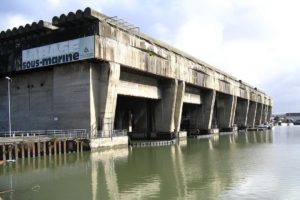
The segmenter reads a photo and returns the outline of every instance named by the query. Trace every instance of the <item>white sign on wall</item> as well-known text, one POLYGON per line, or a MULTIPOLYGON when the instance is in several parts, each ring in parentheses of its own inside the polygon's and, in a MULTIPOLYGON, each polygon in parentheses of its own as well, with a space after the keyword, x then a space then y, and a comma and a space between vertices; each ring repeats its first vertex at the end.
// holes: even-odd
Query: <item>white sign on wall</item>
POLYGON ((72 62, 86 59, 95 58, 95 40, 94 36, 88 36, 90 37, 85 37, 67 41, 52 44, 25 50, 22 51, 22 70, 41 67, 59 64, 72 62))

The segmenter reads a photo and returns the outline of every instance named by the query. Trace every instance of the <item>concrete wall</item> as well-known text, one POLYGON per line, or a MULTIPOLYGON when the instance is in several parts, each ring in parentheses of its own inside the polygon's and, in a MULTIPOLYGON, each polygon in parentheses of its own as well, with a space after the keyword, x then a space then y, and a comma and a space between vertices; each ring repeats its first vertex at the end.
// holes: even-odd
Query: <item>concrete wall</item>
POLYGON ((133 35, 125 33, 120 30, 116 29, 105 23, 101 23, 100 28, 100 35, 96 37, 96 56, 97 58, 113 62, 121 63, 134 70, 137 70, 160 76, 177 79, 196 86, 213 89, 220 92, 248 99, 250 98, 254 101, 270 105, 272 105, 272 99, 263 93, 254 88, 219 70, 211 66, 184 53, 154 39, 145 36, 141 37, 136 37, 133 35), (262 101, 266 98, 268 101, 264 102, 262 101), (250 97, 251 93, 255 95, 250 97), (260 98, 256 97, 260 94, 260 98))
MULTIPOLYGON (((12 130, 29 130, 62 129, 90 129, 90 111, 89 107, 90 103, 89 92, 89 66, 82 63, 75 63, 63 66, 58 66, 54 68, 50 68, 40 71, 30 72, 12 76, 11 91, 11 110, 12 130)), ((0 131, 8 131, 8 117, 7 113, 8 107, 6 82, 1 79, 0 96, 1 101, 0 106, 0 131)))
POLYGON ((55 123, 54 127, 60 129, 76 129, 83 128, 90 129, 90 66, 86 63, 77 63, 62 67, 57 67, 53 68, 53 117, 58 117, 58 119, 55 123))
POLYGON ((3 78, 1 79, 0 80, 0 131, 8 130, 9 129, 8 126, 8 99, 7 95, 8 93, 7 84, 7 80, 3 78))
POLYGON ((118 94, 120 94, 130 96, 141 97, 153 99, 161 99, 162 94, 161 89, 159 85, 159 80, 155 78, 143 75, 121 71, 120 80, 119 84, 118 85, 118 94))

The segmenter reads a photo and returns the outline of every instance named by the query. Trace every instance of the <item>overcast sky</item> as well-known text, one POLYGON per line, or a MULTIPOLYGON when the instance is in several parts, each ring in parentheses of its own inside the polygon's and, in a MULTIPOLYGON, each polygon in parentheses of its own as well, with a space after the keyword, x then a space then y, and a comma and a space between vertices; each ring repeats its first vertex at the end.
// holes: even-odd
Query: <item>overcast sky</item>
POLYGON ((300 2, 296 0, 60 0, 28 0, 24 1, 10 0, 1 0, 0 9, 0 31, 42 19, 50 22, 53 16, 84 8, 88 6, 97 10, 109 16, 117 16, 139 27, 141 31, 163 41, 184 51, 264 91, 274 99, 273 113, 300 112, 300 78, 298 74, 300 67, 300 19, 300 2))

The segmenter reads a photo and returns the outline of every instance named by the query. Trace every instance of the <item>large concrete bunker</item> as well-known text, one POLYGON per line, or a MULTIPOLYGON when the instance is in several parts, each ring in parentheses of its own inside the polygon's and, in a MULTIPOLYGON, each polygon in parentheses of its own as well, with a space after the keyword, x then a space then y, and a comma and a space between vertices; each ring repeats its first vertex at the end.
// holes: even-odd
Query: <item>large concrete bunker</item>
POLYGON ((187 131, 189 135, 198 134, 210 134, 214 128, 227 131, 236 126, 240 128, 253 127, 270 120, 272 108, 272 99, 263 92, 204 62, 133 29, 127 29, 109 17, 89 8, 53 17, 52 22, 41 21, 0 32, 0 132, 8 131, 8 96, 6 75, 11 78, 11 123, 13 131, 64 129, 85 129, 93 137, 110 137, 114 131, 126 130, 132 138, 157 139, 157 138, 172 139, 181 131, 187 131))

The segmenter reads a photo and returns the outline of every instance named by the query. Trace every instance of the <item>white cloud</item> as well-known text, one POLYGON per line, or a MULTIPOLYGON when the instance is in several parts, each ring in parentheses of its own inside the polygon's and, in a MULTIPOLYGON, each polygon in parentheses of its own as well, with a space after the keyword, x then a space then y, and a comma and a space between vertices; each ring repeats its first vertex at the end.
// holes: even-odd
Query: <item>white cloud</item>
POLYGON ((26 17, 22 15, 18 15, 20 14, 16 15, 7 15, 2 17, 4 23, 1 23, 0 26, 0 30, 5 30, 9 28, 12 29, 14 27, 19 27, 20 25, 24 25, 23 26, 28 23, 32 23, 32 21, 31 19, 26 17))
POLYGON ((215 23, 206 23, 201 20, 191 20, 181 26, 177 34, 176 41, 175 45, 181 49, 190 53, 200 58, 209 55, 205 52, 210 52, 210 54, 214 52, 214 50, 220 46, 222 42, 223 38, 222 31, 223 28, 221 24, 215 23))
MULTIPOLYGON (((202 1, 190 0, 182 2, 182 11, 186 17, 185 22, 180 27, 176 35, 176 39, 175 43, 178 48, 190 53, 199 58, 247 82, 264 90, 269 94, 274 94, 275 101, 283 102, 284 95, 277 95, 277 90, 284 92, 287 87, 300 84, 297 77, 289 77, 288 81, 274 87, 275 81, 279 81, 286 75, 293 73, 297 73, 300 67, 299 51, 300 43, 300 25, 298 21, 300 18, 300 13, 298 10, 300 2, 294 0, 280 1, 261 1, 257 0, 249 1, 242 1, 238 0, 224 1, 215 0, 211 1, 206 0, 202 1)), ((294 103, 294 105, 276 105, 275 111, 281 112, 294 111, 300 107, 294 103)), ((285 98, 291 98, 294 94, 285 98)))

